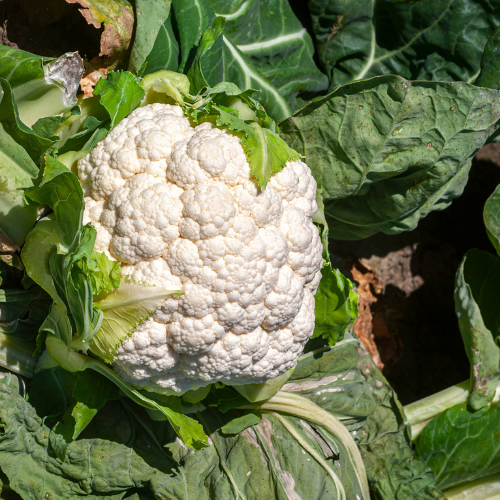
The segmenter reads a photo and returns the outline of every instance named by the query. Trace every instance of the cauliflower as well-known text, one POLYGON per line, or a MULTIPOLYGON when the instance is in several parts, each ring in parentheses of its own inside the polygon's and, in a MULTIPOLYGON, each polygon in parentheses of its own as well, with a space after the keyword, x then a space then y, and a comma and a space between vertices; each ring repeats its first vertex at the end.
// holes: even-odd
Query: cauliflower
POLYGON ((105 252, 111 258, 122 262, 122 272, 137 281, 171 290, 183 290, 185 295, 168 299, 120 345, 114 361, 114 370, 135 387, 166 394, 178 394, 219 381, 233 385, 264 382, 283 373, 295 364, 314 328, 314 295, 319 282, 323 250, 318 230, 311 220, 316 210, 316 183, 307 165, 300 161, 289 161, 283 170, 272 177, 265 190, 258 188, 252 177, 245 153, 239 138, 206 122, 193 128, 179 106, 157 103, 137 109, 112 130, 109 135, 78 163, 78 173, 86 195, 84 223, 90 222, 97 230, 96 250, 105 252))

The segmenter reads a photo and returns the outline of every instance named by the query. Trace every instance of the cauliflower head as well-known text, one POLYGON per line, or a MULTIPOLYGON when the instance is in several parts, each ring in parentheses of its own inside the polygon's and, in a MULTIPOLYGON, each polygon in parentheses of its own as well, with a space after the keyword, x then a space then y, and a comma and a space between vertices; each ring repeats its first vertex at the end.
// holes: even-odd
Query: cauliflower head
POLYGON ((245 153, 239 138, 206 122, 193 128, 179 106, 158 103, 136 109, 85 157, 78 161, 78 172, 85 194, 84 224, 89 222, 97 229, 96 250, 106 252, 109 257, 122 262, 122 272, 133 280, 171 290, 183 290, 185 295, 168 299, 120 345, 114 361, 114 370, 135 387, 166 394, 178 394, 219 381, 232 385, 263 382, 283 373, 295 364, 314 328, 314 297, 321 275, 323 249, 318 230, 311 220, 316 210, 316 183, 307 165, 300 161, 288 162, 284 169, 272 177, 265 190, 258 188, 252 177, 245 153))

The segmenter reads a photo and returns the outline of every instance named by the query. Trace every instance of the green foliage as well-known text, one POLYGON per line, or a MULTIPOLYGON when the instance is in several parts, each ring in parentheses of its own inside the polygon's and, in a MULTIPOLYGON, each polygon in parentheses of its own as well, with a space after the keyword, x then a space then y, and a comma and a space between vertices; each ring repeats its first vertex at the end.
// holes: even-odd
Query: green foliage
POLYGON ((495 190, 485 203, 483 213, 483 217, 487 234, 498 255, 500 255, 500 185, 495 190))
POLYGON ((497 385, 500 380, 500 352, 498 335, 500 324, 500 312, 498 306, 500 275, 500 259, 489 252, 473 249, 466 254, 457 272, 455 291, 455 308, 466 351, 470 364, 471 395, 468 400, 470 405, 476 410, 488 405, 493 399, 497 385))
MULTIPOLYGON (((170 19, 171 0, 160 0, 151 2, 147 0, 135 0, 135 7, 137 20, 135 37, 130 56, 128 66, 129 71, 137 74, 140 69, 146 64, 146 73, 154 72, 156 69, 151 70, 151 64, 152 60, 147 58, 152 52, 157 53, 155 65, 161 64, 161 69, 169 69, 168 55, 166 60, 162 58, 162 48, 158 47, 155 48, 155 43, 159 36, 162 42, 166 34, 168 40, 168 32, 165 23, 170 19)), ((178 69, 176 65, 173 69, 178 69)), ((171 20, 169 24, 171 28, 171 20)))
POLYGON ((108 72, 106 79, 101 78, 97 83, 94 90, 94 95, 101 95, 100 102, 108 112, 111 119, 111 129, 120 122, 120 121, 139 105, 144 95, 144 91, 141 87, 136 77, 131 72, 108 72))
POLYGON ((4 125, 0 123, 0 161, 2 165, 0 176, 0 231, 10 238, 16 245, 21 245, 36 221, 37 209, 35 205, 31 204, 25 199, 22 188, 30 188, 33 184, 32 178, 37 176, 38 169, 24 148, 13 139, 5 130, 4 125))
POLYGON ((282 138, 302 155, 321 186, 330 235, 339 239, 357 239, 367 237, 379 231, 391 234, 414 229, 420 219, 433 210, 446 208, 453 198, 461 194, 467 180, 471 158, 498 127, 500 95, 496 90, 482 89, 462 83, 428 82, 410 82, 396 76, 384 76, 341 87, 325 97, 314 101, 280 124, 282 138))
POLYGON ((497 28, 489 40, 485 47, 481 62, 481 71, 474 85, 496 89, 500 89, 500 29, 498 26, 497 28))
POLYGON ((500 407, 485 408, 479 411, 473 411, 465 404, 458 404, 449 409, 441 415, 431 421, 419 437, 416 443, 416 453, 420 460, 425 460, 435 475, 437 487, 445 489, 489 475, 500 471, 499 430, 500 407))
MULTIPOLYGON (((12 489, 27 498, 38 494, 43 483, 43 494, 129 497, 134 491, 172 498, 210 498, 216 495, 226 498, 280 498, 298 495, 302 498, 365 498, 348 451, 340 439, 322 426, 295 415, 291 406, 288 415, 266 410, 229 410, 224 414, 212 407, 199 406, 196 415, 211 439, 212 446, 191 453, 177 440, 168 422, 150 419, 141 407, 126 398, 116 400, 116 392, 75 439, 63 442, 66 453, 57 461, 48 442, 59 445, 49 416, 43 423, 39 416, 53 415, 58 407, 69 419, 76 410, 75 402, 79 400, 91 411, 100 405, 99 393, 91 397, 85 387, 88 382, 101 394, 99 381, 79 378, 87 372, 71 375, 57 367, 37 372, 30 389, 30 400, 37 409, 39 417, 30 405, 7 386, 0 388, 0 418, 5 424, 5 432, 0 443, 0 463, 12 489), (15 461, 3 460, 13 449, 17 449, 15 461), (86 490, 81 490, 81 482, 91 477, 86 490), (87 400, 79 399, 79 383, 87 400), (33 481, 26 481, 24 471, 29 471, 33 481), (52 388, 52 400, 45 391, 52 388)), ((440 498, 436 493, 430 494, 432 477, 422 463, 411 459, 411 452, 404 438, 404 428, 393 393, 374 365, 367 366, 367 356, 358 354, 358 342, 350 337, 336 345, 302 356, 295 371, 283 389, 288 396, 300 395, 342 420, 356 440, 365 428, 371 430, 361 444, 372 492, 383 491, 394 498, 403 498, 402 491, 421 499, 440 498), (381 473, 381 464, 392 460, 383 453, 393 449, 398 451, 398 460, 391 463, 390 472, 381 473), (382 412, 384 427, 377 427, 373 411, 382 412)), ((210 391, 228 400, 231 387, 210 391)))
POLYGON ((417 2, 403 2, 362 0, 346 3, 340 0, 310 0, 309 5, 317 53, 330 79, 330 90, 355 80, 390 74, 396 74, 411 80, 461 81, 473 83, 479 73, 482 53, 488 40, 500 23, 498 12, 498 3, 481 0, 450 1, 444 0, 425 0, 417 2))
MULTIPOLYGON (((292 111, 305 102, 303 94, 325 91, 328 85, 328 78, 320 72, 314 60, 314 48, 312 40, 305 26, 300 23, 287 0, 262 1, 262 0, 231 2, 224 0, 208 0, 217 16, 225 16, 226 20, 224 31, 225 36, 242 57, 246 59, 253 68, 270 82, 285 99, 292 111)), ((229 58, 230 48, 226 43, 226 57, 231 77, 239 71, 234 67, 238 57, 229 58)))
POLYGON ((315 328, 312 338, 321 337, 328 341, 329 345, 334 345, 337 341, 342 340, 343 336, 349 325, 353 323, 358 315, 358 307, 357 309, 358 296, 352 288, 352 283, 337 269, 332 269, 331 264, 326 264, 321 271, 322 277, 317 291, 315 297, 315 328))

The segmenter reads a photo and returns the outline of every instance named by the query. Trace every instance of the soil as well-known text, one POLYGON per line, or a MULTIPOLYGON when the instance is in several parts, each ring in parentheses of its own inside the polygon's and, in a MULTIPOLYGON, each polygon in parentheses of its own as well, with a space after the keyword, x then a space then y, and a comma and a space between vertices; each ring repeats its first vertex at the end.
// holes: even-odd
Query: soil
POLYGON ((98 55, 100 50, 100 39, 103 29, 97 29, 86 22, 79 10, 79 4, 69 4, 64 0, 1 0, 0 5, 0 40, 3 45, 16 46, 23 50, 47 57, 56 57, 66 52, 78 51, 81 56, 90 59, 98 55))

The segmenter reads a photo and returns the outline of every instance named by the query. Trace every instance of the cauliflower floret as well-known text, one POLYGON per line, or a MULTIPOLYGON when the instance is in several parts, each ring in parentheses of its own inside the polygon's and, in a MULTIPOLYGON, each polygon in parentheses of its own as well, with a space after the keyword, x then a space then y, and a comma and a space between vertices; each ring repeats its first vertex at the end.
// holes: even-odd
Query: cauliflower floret
POLYGON ((307 217, 312 217, 318 209, 316 197, 317 184, 309 168, 306 164, 301 161, 290 162, 282 170, 272 177, 269 183, 275 190, 279 192, 283 199, 284 206, 293 206, 301 209, 307 217))
POLYGON ((123 263, 122 272, 136 281, 170 290, 182 290, 184 295, 170 297, 119 346, 113 367, 124 379, 139 388, 166 394, 179 394, 219 380, 229 384, 259 383, 279 375, 294 365, 314 327, 314 297, 321 275, 323 250, 318 231, 311 219, 316 210, 316 183, 308 167, 301 161, 289 162, 282 171, 273 176, 264 191, 257 187, 250 173, 250 167, 239 138, 208 123, 193 128, 179 106, 155 104, 134 110, 88 155, 78 162, 78 172, 86 195, 84 221, 92 223, 97 231, 96 248, 123 263))

